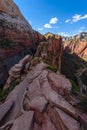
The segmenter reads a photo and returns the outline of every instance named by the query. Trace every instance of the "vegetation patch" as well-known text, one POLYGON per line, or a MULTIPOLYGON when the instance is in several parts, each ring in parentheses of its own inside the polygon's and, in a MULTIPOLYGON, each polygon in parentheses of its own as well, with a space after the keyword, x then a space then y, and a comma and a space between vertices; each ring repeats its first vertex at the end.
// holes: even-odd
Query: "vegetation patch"
POLYGON ((0 48, 9 48, 13 46, 15 44, 13 42, 8 40, 9 39, 2 39, 4 40, 0 40, 0 48))
POLYGON ((78 86, 74 81, 70 79, 70 81, 72 85, 72 91, 76 92, 80 92, 80 88, 78 86))
POLYGON ((45 59, 43 59, 43 62, 49 65, 51 64, 50 61, 49 61, 45 59))
POLYGON ((0 102, 4 101, 8 95, 15 87, 17 85, 20 83, 20 79, 18 80, 16 80, 11 83, 9 87, 10 88, 8 88, 4 90, 0 89, 0 102))
POLYGON ((56 67, 49 65, 48 64, 47 69, 48 69, 54 72, 57 72, 58 69, 56 67))
POLYGON ((66 74, 66 77, 73 80, 74 82, 76 79, 76 74, 78 71, 78 70, 82 69, 87 68, 87 62, 86 62, 82 59, 74 54, 64 53, 63 56, 62 64, 61 68, 62 66, 61 71, 65 76, 66 74))
POLYGON ((80 90, 78 86, 74 81, 70 79, 70 80, 72 84, 72 91, 73 93, 77 93, 78 98, 80 101, 79 105, 78 103, 77 106, 77 107, 81 112, 86 113, 87 113, 87 95, 82 95, 80 92, 80 90))

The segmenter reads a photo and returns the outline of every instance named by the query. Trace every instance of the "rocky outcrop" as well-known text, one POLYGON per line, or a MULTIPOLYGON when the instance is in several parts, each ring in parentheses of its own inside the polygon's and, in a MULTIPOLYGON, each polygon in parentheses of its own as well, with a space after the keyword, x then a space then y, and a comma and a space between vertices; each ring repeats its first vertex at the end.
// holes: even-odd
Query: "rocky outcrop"
POLYGON ((7 89, 9 87, 12 82, 13 81, 17 79, 21 79, 21 74, 24 73, 28 73, 29 68, 30 68, 32 57, 33 56, 28 55, 27 54, 24 58, 19 61, 19 63, 14 65, 9 71, 9 76, 4 86, 4 89, 7 89))
POLYGON ((57 67, 60 71, 61 69, 61 65, 62 51, 62 38, 60 36, 56 37, 54 36, 56 35, 53 35, 49 37, 46 42, 41 42, 37 49, 35 56, 41 57, 44 61, 45 59, 45 62, 49 62, 51 65, 57 67))
POLYGON ((11 0, 4 0, 6 1, 0 0, 0 88, 4 84, 8 75, 8 70, 22 58, 23 58, 25 54, 29 53, 34 54, 36 50, 37 46, 39 43, 39 42, 44 40, 45 39, 44 36, 37 32, 33 30, 29 23, 28 23, 22 15, 20 11, 13 1, 11 0))
MULTIPOLYGON (((78 122, 79 114, 77 110, 75 109, 71 103, 72 99, 70 95, 71 87, 72 87, 70 82, 65 76, 61 74, 55 73, 47 69, 47 65, 41 61, 36 65, 35 66, 31 65, 30 69, 24 80, 18 85, 15 87, 13 91, 9 94, 4 103, 0 105, 0 129, 2 130, 6 129, 13 130, 17 130, 21 129, 26 130, 80 130, 80 123, 78 122)), ((81 115, 80 118, 82 119, 81 115)))
POLYGON ((70 40, 72 41, 66 41, 68 42, 67 44, 65 40, 65 43, 63 44, 64 48, 64 52, 69 53, 74 53, 78 56, 79 56, 85 60, 87 60, 87 42, 86 41, 74 40, 70 40))

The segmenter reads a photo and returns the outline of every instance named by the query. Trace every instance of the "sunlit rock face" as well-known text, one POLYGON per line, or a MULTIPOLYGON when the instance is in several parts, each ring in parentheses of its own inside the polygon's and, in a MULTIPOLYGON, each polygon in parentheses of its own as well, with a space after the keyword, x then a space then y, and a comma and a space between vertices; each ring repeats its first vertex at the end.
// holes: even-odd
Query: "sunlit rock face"
POLYGON ((40 57, 40 55, 42 59, 50 63, 51 65, 56 67, 56 69, 57 67, 60 72, 61 70, 61 66, 62 52, 63 47, 62 44, 62 39, 59 35, 56 39, 56 37, 57 36, 53 35, 51 36, 45 41, 40 43, 37 49, 35 56, 36 56, 40 57))
POLYGON ((81 32, 80 34, 70 37, 66 38, 66 40, 64 40, 64 45, 63 43, 64 47, 64 50, 65 52, 74 53, 78 56, 84 59, 85 60, 87 60, 87 32, 81 32))
POLYGON ((28 23, 22 15, 20 11, 13 1, 11 0, 4 0, 6 1, 1 0, 0 3, 0 39, 10 39, 8 40, 24 44, 24 46, 32 46, 32 44, 36 43, 34 42, 38 42, 38 41, 43 39, 44 37, 40 34, 33 30, 29 23, 28 23))

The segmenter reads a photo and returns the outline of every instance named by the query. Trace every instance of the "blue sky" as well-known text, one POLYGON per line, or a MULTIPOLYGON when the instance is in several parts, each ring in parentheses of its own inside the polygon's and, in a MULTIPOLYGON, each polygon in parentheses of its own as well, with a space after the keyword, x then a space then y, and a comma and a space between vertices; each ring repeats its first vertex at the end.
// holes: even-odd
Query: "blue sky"
POLYGON ((31 25, 34 30, 38 31, 43 34, 47 32, 50 32, 63 35, 72 35, 77 34, 83 31, 87 31, 87 0, 15 0, 13 1, 17 4, 23 15, 31 25))

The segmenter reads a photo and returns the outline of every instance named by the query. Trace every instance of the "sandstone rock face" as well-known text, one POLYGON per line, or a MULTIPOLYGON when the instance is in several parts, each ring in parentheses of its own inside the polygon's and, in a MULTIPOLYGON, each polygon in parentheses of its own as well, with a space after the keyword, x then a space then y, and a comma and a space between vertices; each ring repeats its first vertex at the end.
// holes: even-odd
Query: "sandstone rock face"
POLYGON ((41 61, 39 64, 33 66, 32 65, 30 70, 23 81, 18 85, 14 88, 14 89, 8 96, 5 101, 5 102, 0 105, 0 130, 8 129, 11 130, 17 130, 21 129, 26 130, 80 130, 80 124, 78 121, 79 114, 76 110, 70 103, 70 102, 72 99, 70 98, 71 84, 67 78, 63 75, 62 74, 58 74, 48 70, 46 67, 47 65, 41 61), (62 94, 60 90, 60 89, 62 89, 62 94))
POLYGON ((63 52, 62 63, 62 67, 61 71, 62 70, 61 72, 69 78, 75 81, 76 83, 77 79, 76 73, 82 69, 83 69, 87 68, 87 41, 85 40, 76 39, 74 38, 75 39, 70 39, 66 40, 63 44, 63 52))
POLYGON ((42 41, 44 38, 45 40, 44 36, 37 32, 33 30, 29 23, 28 23, 22 15, 20 11, 13 1, 11 0, 4 0, 6 1, 0 0, 0 87, 3 86, 4 83, 8 75, 8 70, 22 58, 24 57, 25 53, 34 53, 40 41, 42 41), (3 76, 3 80, 2 78, 3 76))
POLYGON ((12 0, 4 0, 6 1, 0 0, 0 11, 2 11, 11 15, 12 15, 16 14, 17 16, 22 18, 23 19, 24 19, 20 12, 18 8, 13 2, 12 0))
POLYGON ((24 18, 20 12, 18 8, 12 0, 7 0, 5 1, 1 0, 0 3, 0 39, 9 39, 11 41, 19 43, 24 44, 24 46, 28 46, 28 47, 33 45, 37 42, 42 40, 44 37, 40 34, 39 33, 34 31, 30 25, 24 18))
POLYGON ((62 51, 62 38, 60 37, 56 38, 53 36, 51 36, 51 38, 50 36, 46 42, 41 42, 37 49, 37 51, 35 55, 36 56, 40 57, 44 60, 50 63, 51 65, 57 67, 60 71, 61 69, 61 65, 62 51))
POLYGON ((64 51, 67 52, 75 53, 76 55, 82 57, 82 58, 87 60, 87 42, 83 41, 78 41, 80 40, 76 41, 72 40, 71 42, 67 44, 66 42, 62 45, 64 45, 64 51))

